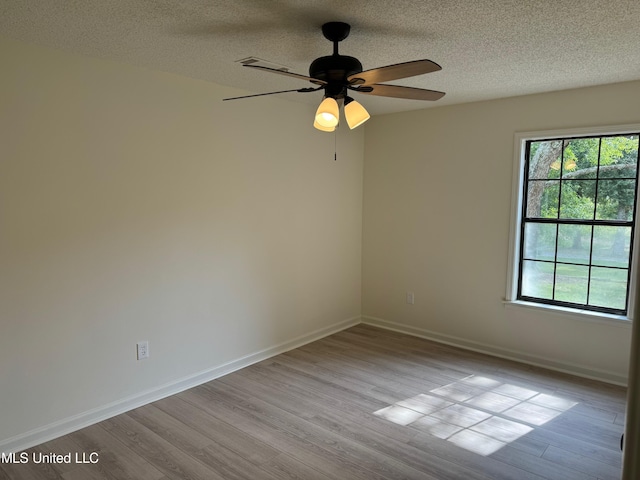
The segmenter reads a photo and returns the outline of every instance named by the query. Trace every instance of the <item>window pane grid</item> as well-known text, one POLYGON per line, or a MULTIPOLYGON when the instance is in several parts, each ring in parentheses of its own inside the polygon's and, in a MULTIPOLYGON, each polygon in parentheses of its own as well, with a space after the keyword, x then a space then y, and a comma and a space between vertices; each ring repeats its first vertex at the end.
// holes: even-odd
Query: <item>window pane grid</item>
MULTIPOLYGON (((562 205, 562 194, 563 188, 562 175, 564 168, 560 168, 559 171, 560 176, 559 187, 557 202, 556 214, 556 218, 560 218, 561 211, 562 205)), ((560 166, 562 167, 564 164, 564 152, 566 143, 567 142, 563 141, 563 147, 561 150, 560 166)), ((554 296, 555 294, 556 274, 556 270, 554 270, 554 296)), ((556 235, 556 255, 557 257, 558 239, 558 235, 556 235)))
MULTIPOLYGON (((591 225, 591 229, 589 251, 589 273, 588 284, 586 304, 590 304, 590 297, 592 284, 591 283, 591 276, 592 270, 591 266, 593 265, 593 254, 594 232, 594 227, 595 226, 591 225)), ((596 199, 597 197, 597 183, 596 185, 596 199)), ((626 300, 625 303, 626 306, 626 300)))
POLYGON ((527 218, 525 221, 532 224, 535 223, 543 223, 556 225, 569 224, 592 225, 617 226, 633 226, 635 222, 624 220, 602 220, 598 219, 594 220, 572 219, 563 219, 531 218, 527 218))
POLYGON ((524 196, 522 211, 518 298, 543 303, 617 314, 626 314, 627 308, 634 221, 637 207, 635 200, 637 186, 638 134, 628 134, 531 141, 526 142, 524 196))

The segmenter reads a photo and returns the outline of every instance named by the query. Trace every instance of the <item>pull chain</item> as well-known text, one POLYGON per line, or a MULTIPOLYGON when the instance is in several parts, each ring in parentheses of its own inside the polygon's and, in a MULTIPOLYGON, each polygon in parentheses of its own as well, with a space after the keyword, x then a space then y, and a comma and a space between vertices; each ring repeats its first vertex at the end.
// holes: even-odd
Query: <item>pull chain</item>
POLYGON ((334 161, 337 161, 337 127, 334 131, 334 161))

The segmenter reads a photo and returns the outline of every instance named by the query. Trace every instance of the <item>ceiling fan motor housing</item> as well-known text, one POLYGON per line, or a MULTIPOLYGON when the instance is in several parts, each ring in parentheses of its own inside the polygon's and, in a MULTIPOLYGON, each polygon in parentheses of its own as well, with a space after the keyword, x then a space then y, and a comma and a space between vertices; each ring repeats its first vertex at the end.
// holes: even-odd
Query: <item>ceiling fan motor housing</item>
POLYGON ((341 55, 332 55, 318 58, 312 62, 309 68, 309 76, 313 78, 322 80, 327 82, 325 89, 326 94, 335 98, 342 98, 346 93, 346 87, 348 84, 347 78, 354 74, 361 73, 363 69, 361 62, 354 57, 341 55))

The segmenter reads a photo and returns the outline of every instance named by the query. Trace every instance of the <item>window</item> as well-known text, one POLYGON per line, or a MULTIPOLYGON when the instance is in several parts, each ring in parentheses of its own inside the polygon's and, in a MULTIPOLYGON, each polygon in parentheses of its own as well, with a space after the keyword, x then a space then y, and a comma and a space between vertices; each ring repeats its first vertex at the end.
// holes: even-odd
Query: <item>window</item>
POLYGON ((519 136, 518 149, 518 193, 516 230, 512 242, 512 284, 508 299, 616 315, 629 315, 630 291, 637 197, 639 125, 635 131, 623 130, 616 132, 546 136, 527 135, 519 136))

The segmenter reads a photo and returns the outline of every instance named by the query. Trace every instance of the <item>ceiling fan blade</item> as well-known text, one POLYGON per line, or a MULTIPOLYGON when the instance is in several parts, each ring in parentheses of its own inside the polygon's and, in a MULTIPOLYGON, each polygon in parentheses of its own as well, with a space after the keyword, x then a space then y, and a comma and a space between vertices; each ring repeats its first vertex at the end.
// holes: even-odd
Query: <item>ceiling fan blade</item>
POLYGON ((376 83, 386 82, 409 77, 434 72, 442 69, 440 66, 434 62, 424 59, 380 67, 352 75, 347 78, 348 82, 353 85, 370 85, 376 83))
POLYGON ((376 84, 367 86, 361 90, 358 88, 352 88, 352 90, 365 94, 370 95, 417 100, 434 101, 441 98, 446 94, 443 92, 411 87, 380 84, 376 84))
POLYGON ((254 97, 270 95, 283 93, 296 92, 304 93, 318 91, 323 87, 314 88, 308 87, 310 88, 306 88, 287 90, 279 91, 248 95, 244 96, 234 97, 228 98, 224 98, 223 101, 241 99, 254 97))
POLYGON ((290 72, 281 70, 274 69, 266 67, 254 65, 244 65, 242 66, 260 70, 265 71, 296 78, 303 80, 306 80, 318 85, 326 85, 327 82, 322 80, 290 72))

